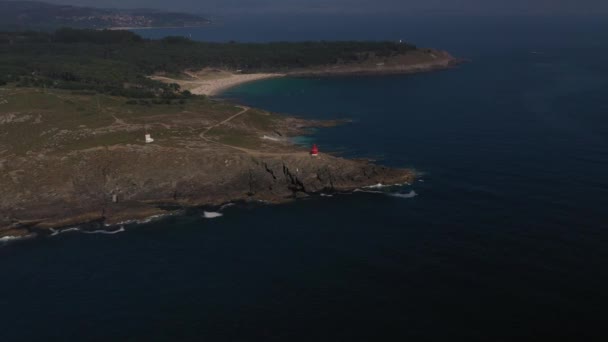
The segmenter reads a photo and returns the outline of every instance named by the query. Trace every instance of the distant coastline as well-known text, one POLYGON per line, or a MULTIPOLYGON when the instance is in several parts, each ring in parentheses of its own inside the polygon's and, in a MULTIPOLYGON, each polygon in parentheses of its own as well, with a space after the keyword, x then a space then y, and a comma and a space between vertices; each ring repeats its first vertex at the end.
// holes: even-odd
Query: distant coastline
POLYGON ((202 25, 180 26, 153 26, 131 27, 113 27, 103 28, 101 29, 110 30, 140 30, 161 29, 171 29, 192 28, 200 28, 209 26, 212 23, 207 23, 209 24, 202 25))
POLYGON ((128 9, 106 8, 52 4, 43 2, 27 1, 0 1, 0 26, 4 29, 12 29, 53 30, 67 27, 72 28, 99 30, 108 29, 123 30, 145 28, 159 28, 200 27, 210 23, 211 21, 197 14, 149 9, 128 9))

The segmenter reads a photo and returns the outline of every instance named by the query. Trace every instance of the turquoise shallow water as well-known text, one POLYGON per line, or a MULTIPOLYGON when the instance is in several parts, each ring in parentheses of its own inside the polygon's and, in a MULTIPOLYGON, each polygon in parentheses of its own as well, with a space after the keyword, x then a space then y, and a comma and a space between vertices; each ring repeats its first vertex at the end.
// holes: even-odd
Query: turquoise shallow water
MULTIPOLYGON (((479 341, 604 339, 608 280, 608 221, 605 209, 608 196, 608 68, 601 57, 607 54, 605 21, 553 18, 500 20, 474 19, 433 22, 433 30, 409 30, 415 24, 388 18, 367 34, 372 37, 410 32, 424 45, 445 47, 473 61, 454 70, 408 76, 277 79, 241 86, 225 93, 223 97, 273 111, 309 118, 351 118, 352 124, 319 130, 309 138, 323 149, 349 157, 369 157, 389 166, 412 167, 423 173, 422 181, 395 191, 419 194, 411 199, 368 193, 315 198, 281 206, 237 205, 222 210, 224 217, 204 219, 201 211, 133 227, 114 235, 66 233, 52 238, 10 244, 0 249, 1 340, 186 340, 241 341, 324 340, 341 341, 465 339, 479 341)), ((357 34, 360 26, 326 31, 297 22, 290 30, 292 38, 311 39, 329 33, 349 38, 357 34)), ((259 37, 247 30, 227 28, 214 30, 218 41, 242 31, 242 40, 259 37)), ((322 28, 332 28, 332 24, 319 19, 322 28)), ((146 34, 173 34, 163 30, 146 34)))

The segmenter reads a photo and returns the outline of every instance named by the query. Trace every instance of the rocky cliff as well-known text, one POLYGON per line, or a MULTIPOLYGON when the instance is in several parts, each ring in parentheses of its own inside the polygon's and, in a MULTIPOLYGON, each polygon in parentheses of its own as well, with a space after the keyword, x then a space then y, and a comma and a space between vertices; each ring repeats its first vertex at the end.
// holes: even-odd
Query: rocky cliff
POLYGON ((248 153, 223 149, 212 151, 206 148, 194 149, 165 148, 158 146, 115 146, 107 148, 99 148, 64 156, 21 158, 3 164, 3 176, 0 182, 0 192, 12 195, 0 197, 0 235, 26 235, 39 230, 98 220, 110 224, 164 213, 163 207, 168 205, 187 206, 217 205, 231 201, 250 200, 281 202, 320 192, 346 191, 379 183, 392 184, 412 181, 413 175, 410 171, 390 169, 362 161, 348 160, 325 154, 314 157, 305 152, 252 155, 248 153))

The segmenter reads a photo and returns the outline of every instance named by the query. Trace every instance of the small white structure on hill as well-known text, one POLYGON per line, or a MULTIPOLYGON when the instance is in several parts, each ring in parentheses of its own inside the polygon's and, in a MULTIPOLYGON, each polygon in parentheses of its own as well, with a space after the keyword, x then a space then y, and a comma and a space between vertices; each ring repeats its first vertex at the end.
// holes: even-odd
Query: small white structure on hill
POLYGON ((151 134, 145 134, 145 142, 147 143, 151 143, 155 141, 153 140, 155 139, 151 138, 151 134))

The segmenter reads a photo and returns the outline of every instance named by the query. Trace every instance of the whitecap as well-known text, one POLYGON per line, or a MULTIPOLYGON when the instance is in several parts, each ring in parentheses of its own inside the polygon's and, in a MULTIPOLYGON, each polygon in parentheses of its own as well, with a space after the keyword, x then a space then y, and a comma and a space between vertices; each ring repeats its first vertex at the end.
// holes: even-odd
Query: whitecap
POLYGON ((388 193, 388 195, 392 197, 405 198, 412 198, 417 196, 418 194, 413 190, 412 190, 408 193, 388 193))
POLYGON ((218 212, 210 212, 204 211, 203 216, 208 219, 216 218, 219 217, 223 216, 223 214, 218 212))
POLYGON ((334 195, 330 194, 321 193, 320 196, 323 197, 334 197, 332 196, 334 195))

